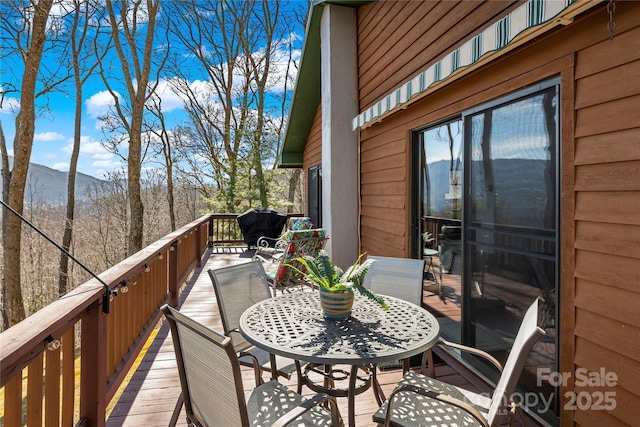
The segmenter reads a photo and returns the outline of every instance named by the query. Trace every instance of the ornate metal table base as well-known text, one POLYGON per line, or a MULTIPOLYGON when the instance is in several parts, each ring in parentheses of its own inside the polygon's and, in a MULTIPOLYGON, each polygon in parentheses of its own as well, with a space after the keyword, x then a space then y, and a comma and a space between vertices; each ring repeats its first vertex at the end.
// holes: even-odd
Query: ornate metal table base
POLYGON ((302 371, 302 382, 309 388, 315 392, 325 393, 334 397, 347 397, 348 403, 348 408, 349 426, 355 425, 355 396, 367 391, 374 384, 374 394, 379 405, 381 405, 385 398, 379 385, 376 378, 376 368, 372 365, 351 365, 350 371, 328 365, 313 363, 307 363, 302 371), (344 381, 348 379, 350 384, 345 388, 336 387, 336 382, 344 381), (322 385, 309 376, 313 372, 322 378, 322 385), (364 376, 358 374, 358 371, 362 371, 364 376))

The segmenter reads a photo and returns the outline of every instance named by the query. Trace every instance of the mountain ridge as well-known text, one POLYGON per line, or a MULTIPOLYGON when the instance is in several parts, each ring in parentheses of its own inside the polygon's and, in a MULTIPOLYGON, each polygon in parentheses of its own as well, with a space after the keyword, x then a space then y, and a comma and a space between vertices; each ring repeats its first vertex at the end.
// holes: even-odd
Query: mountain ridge
MULTIPOLYGON (((65 204, 67 195, 68 172, 59 171, 43 165, 35 163, 30 163, 29 166, 25 191, 25 200, 29 198, 53 204, 65 204)), ((76 184, 75 194, 77 199, 82 199, 86 198, 86 190, 105 181, 77 171, 76 176, 76 184)), ((11 169, 13 165, 13 157, 9 155, 9 162, 11 169)), ((0 187, 0 195, 4 189, 0 187)))

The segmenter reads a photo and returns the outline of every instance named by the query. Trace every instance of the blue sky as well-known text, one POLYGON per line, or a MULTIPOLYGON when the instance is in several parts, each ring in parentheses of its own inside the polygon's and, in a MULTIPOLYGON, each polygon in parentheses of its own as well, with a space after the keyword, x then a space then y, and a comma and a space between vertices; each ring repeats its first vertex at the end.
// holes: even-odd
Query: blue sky
MULTIPOLYGON (((105 172, 121 168, 124 164, 121 158, 105 149, 102 143, 104 138, 99 117, 105 114, 113 103, 113 98, 108 92, 100 77, 96 75, 90 78, 83 88, 82 124, 80 156, 77 171, 103 179, 105 172)), ((52 93, 48 95, 49 109, 37 117, 31 162, 41 164, 62 171, 68 171, 74 135, 74 98, 68 94, 52 93)), ((163 110, 169 127, 183 120, 185 116, 182 102, 178 96, 169 90, 167 81, 160 79, 158 90, 162 99, 163 110)), ((9 93, 4 101, 0 110, 0 117, 10 155, 13 155, 13 142, 15 134, 15 117, 19 109, 20 99, 9 93)), ((10 68, 14 62, 3 55, 0 61, 1 82, 10 80, 12 72, 10 68)), ((188 83, 193 86, 202 85, 206 83, 196 77, 188 83)), ((43 66, 55 66, 53 58, 45 58, 43 66)), ((291 35, 302 44, 302 27, 299 34, 291 35)), ((284 64, 278 64, 277 69, 284 73, 284 64)), ((299 60, 300 50, 294 54, 294 60, 299 60)), ((175 76, 163 75, 162 79, 171 79, 175 76)), ((5 90, 0 85, 0 92, 5 90)))
MULTIPOLYGON (((107 113, 113 99, 99 78, 92 78, 84 88, 83 93, 81 144, 78 171, 102 179, 105 172, 120 168, 123 164, 121 158, 106 150, 102 143, 104 137, 99 117, 107 113)), ((68 171, 74 135, 74 119, 75 99, 64 94, 56 93, 49 96, 51 111, 37 118, 31 161, 61 171, 68 171)), ((0 110, 0 116, 10 154, 12 150, 15 133, 15 106, 19 105, 19 98, 15 98, 0 110)), ((185 119, 182 104, 173 93, 164 93, 163 104, 168 123, 175 123, 185 119)))

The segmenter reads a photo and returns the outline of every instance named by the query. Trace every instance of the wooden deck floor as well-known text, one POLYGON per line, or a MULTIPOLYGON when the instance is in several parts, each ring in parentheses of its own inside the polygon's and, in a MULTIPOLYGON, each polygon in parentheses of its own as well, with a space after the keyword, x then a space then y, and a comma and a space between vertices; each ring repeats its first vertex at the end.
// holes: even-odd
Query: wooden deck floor
MULTIPOLYGON (((168 326, 163 322, 149 346, 145 355, 123 390, 107 421, 108 427, 125 426, 167 426, 180 392, 180 388, 174 353, 168 326)), ((240 247, 220 253, 214 249, 209 256, 205 256, 202 267, 197 269, 181 294, 179 310, 212 329, 223 332, 214 293, 207 269, 249 261, 252 254, 240 247)), ((468 373, 464 375, 443 363, 435 365, 438 379, 475 391, 480 391, 479 387, 486 391, 482 384, 469 377, 468 373)), ((372 390, 357 396, 356 407, 356 426, 378 426, 372 420, 372 414, 378 409, 372 390)), ((401 377, 401 369, 390 369, 382 372, 378 377, 387 396, 401 377)), ((435 311, 442 312, 455 309, 452 301, 443 301, 428 290, 425 294, 425 303, 432 304, 435 311)), ((252 370, 244 369, 244 390, 250 390, 253 385, 252 370)), ((347 417, 346 399, 337 399, 345 422, 347 417)), ((179 419, 178 426, 187 426, 183 411, 179 419)), ((308 395, 313 393, 308 389, 303 387, 303 394, 308 395)), ((294 385, 295 377, 287 385, 294 385)))

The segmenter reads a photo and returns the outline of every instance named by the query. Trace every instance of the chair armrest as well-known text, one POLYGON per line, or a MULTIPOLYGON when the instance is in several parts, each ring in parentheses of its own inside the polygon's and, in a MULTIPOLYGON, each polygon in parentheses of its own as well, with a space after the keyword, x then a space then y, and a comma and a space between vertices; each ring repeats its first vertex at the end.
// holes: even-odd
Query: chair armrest
POLYGON ((335 399, 323 393, 318 393, 311 398, 305 401, 282 416, 271 426, 276 427, 283 427, 310 410, 315 406, 327 402, 329 403, 332 422, 332 427, 337 427, 341 425, 341 417, 335 399))
POLYGON ((391 418, 393 401, 399 392, 411 392, 458 407, 466 412, 478 421, 482 426, 489 427, 488 421, 485 418, 478 410, 466 402, 453 397, 430 390, 425 389, 412 385, 407 384, 396 388, 389 397, 387 405, 387 411, 384 426, 389 427, 391 418))
POLYGON ((444 346, 453 348, 476 355, 482 357, 491 363, 502 373, 503 368, 500 362, 488 353, 479 349, 447 341, 442 339, 435 345, 442 347, 444 346))
POLYGON ((283 240, 279 238, 271 238, 264 236, 257 239, 256 246, 256 250, 253 259, 259 258, 264 261, 268 260, 260 255, 265 255, 270 257, 273 262, 282 255, 287 248, 288 242, 283 240))
MULTIPOLYGON (((240 348, 236 347, 235 349, 239 358, 246 357, 250 358, 252 360, 251 364, 254 371, 255 384, 257 386, 263 383, 261 368, 259 361, 255 355, 245 350, 251 347, 254 347, 247 342, 248 346, 244 348, 240 348)), ((232 334, 233 333, 241 334, 238 328, 235 328, 224 334, 228 337, 233 339, 232 334)))
POLYGON ((257 239, 256 245, 258 250, 261 248, 271 247, 280 239, 276 238, 271 238, 266 236, 262 236, 257 239))

